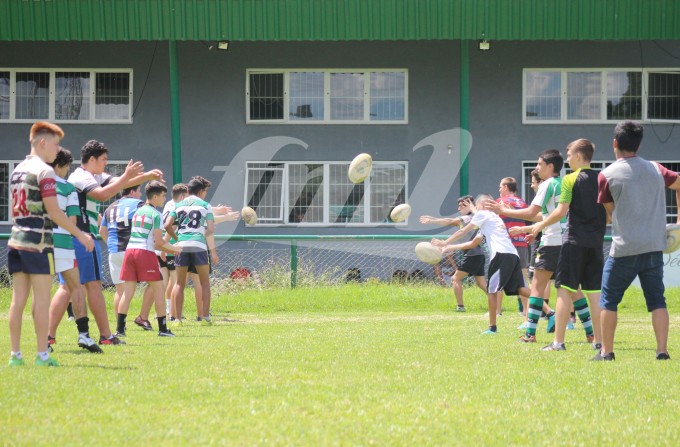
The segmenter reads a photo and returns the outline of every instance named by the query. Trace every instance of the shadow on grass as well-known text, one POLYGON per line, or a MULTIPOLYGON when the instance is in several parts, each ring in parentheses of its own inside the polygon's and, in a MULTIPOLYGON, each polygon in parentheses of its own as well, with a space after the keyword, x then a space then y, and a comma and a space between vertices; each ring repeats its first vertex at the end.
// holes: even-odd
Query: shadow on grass
POLYGON ((140 368, 129 366, 121 366, 99 365, 62 365, 59 367, 74 368, 99 369, 110 370, 120 371, 121 370, 135 371, 140 368))

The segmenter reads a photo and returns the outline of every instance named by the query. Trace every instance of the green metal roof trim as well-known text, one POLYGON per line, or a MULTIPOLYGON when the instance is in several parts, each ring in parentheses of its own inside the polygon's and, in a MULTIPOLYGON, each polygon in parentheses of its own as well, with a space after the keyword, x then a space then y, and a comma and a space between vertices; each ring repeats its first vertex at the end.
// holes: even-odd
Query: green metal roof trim
POLYGON ((304 41, 381 40, 449 40, 486 38, 492 40, 670 40, 680 39, 680 1, 676 0, 0 0, 0 41, 112 41, 167 40, 304 41))

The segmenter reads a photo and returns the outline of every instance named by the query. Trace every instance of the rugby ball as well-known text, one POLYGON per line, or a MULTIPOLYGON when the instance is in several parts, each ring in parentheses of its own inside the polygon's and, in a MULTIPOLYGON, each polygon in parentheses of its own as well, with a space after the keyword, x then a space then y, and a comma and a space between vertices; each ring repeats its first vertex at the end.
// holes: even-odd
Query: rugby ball
POLYGON ((680 249, 680 224, 667 224, 666 231, 666 249, 662 252, 668 254, 680 249))
POLYGON ((255 225, 257 222, 257 215, 255 211, 250 207, 246 206, 241 210, 241 214, 242 218, 247 225, 255 225))
POLYGON ((406 220, 411 213, 411 206, 407 204, 400 204, 393 209, 390 213, 390 219, 395 222, 401 222, 406 220))
POLYGON ((368 153, 363 153, 358 155, 354 158, 350 164, 348 171, 348 177, 351 182, 356 184, 362 182, 370 175, 372 167, 372 158, 368 153))
POLYGON ((442 258, 442 253, 440 249, 434 246, 429 242, 420 242, 415 246, 416 257, 423 262, 434 265, 440 262, 442 258))

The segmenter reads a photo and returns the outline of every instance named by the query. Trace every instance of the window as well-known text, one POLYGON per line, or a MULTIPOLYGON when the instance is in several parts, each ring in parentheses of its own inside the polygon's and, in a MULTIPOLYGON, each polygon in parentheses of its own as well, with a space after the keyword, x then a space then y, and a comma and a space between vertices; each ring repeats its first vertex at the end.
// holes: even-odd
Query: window
POLYGON ((277 163, 247 162, 246 167, 246 182, 244 203, 258 212, 258 223, 269 224, 314 225, 320 226, 339 225, 375 225, 379 224, 402 225, 390 221, 388 217, 391 210, 396 206, 405 202, 405 193, 407 189, 407 164, 403 162, 374 162, 370 177, 360 184, 354 184, 349 181, 347 174, 349 162, 293 162, 277 163))
POLYGON ((382 70, 378 71, 356 70, 247 70, 246 97, 247 123, 288 123, 325 124, 378 123, 403 124, 407 123, 407 92, 408 78, 406 70, 382 70))
POLYGON ((83 123, 130 123, 132 119, 132 70, 70 70, 0 69, 0 122, 32 122, 36 120, 48 120, 56 122, 83 123))
POLYGON ((555 123, 593 123, 614 122, 626 119, 637 120, 680 121, 680 71, 649 69, 525 69, 523 81, 523 120, 524 124, 555 123))

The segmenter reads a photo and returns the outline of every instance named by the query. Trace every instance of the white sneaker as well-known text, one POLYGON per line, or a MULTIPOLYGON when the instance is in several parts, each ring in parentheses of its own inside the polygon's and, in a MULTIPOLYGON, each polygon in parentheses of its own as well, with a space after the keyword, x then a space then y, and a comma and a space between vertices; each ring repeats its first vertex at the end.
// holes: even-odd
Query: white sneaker
POLYGON ((93 339, 91 339, 87 333, 79 333, 78 340, 78 346, 82 348, 87 350, 92 353, 102 353, 102 350, 93 339))

